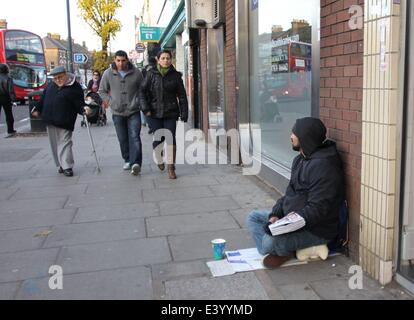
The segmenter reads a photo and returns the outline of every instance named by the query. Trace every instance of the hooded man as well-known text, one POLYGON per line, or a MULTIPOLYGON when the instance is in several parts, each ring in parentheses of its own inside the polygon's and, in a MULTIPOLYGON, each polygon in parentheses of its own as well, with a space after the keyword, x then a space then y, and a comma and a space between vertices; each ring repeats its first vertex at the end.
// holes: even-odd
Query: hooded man
POLYGON ((53 157, 59 173, 63 174, 68 177, 73 176, 73 169, 74 161, 72 149, 73 144, 72 139, 72 135, 77 117, 77 114, 88 114, 92 111, 85 104, 83 91, 74 74, 68 73, 62 65, 52 70, 50 74, 53 78, 53 81, 44 92, 38 106, 34 107, 31 111, 34 117, 42 116, 42 120, 47 124, 47 129, 53 157))
POLYGON ((340 208, 344 198, 344 178, 341 161, 336 146, 335 142, 326 139, 326 128, 320 119, 313 118, 303 118, 297 120, 293 127, 291 137, 292 149, 301 153, 293 161, 291 176, 285 195, 277 201, 271 212, 263 211, 254 211, 247 217, 247 225, 256 243, 259 253, 266 256, 263 261, 264 266, 268 268, 275 268, 280 266, 291 258, 297 250, 315 246, 327 244, 336 237, 338 230, 340 208), (267 225, 275 222, 293 211, 305 219, 305 227, 297 231, 276 236, 272 236, 267 225))

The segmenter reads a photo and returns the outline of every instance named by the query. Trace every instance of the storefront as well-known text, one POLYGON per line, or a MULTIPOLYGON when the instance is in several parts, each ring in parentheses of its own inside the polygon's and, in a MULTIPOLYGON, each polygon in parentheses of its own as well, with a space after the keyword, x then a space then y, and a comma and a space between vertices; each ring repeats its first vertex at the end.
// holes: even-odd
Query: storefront
POLYGON ((238 38, 237 52, 239 92, 238 106, 240 114, 240 124, 252 128, 259 128, 261 132, 261 155, 262 171, 260 175, 282 191, 289 178, 291 164, 296 153, 292 150, 290 140, 291 129, 297 118, 309 116, 318 116, 319 110, 319 75, 320 47, 319 40, 320 10, 319 1, 311 0, 292 0, 287 7, 285 0, 252 0, 248 1, 238 0, 236 11, 238 15, 237 28, 239 33, 238 38))
POLYGON ((400 239, 397 275, 397 280, 408 289, 414 293, 414 267, 413 263, 414 257, 414 140, 413 136, 414 132, 414 42, 412 38, 414 34, 414 7, 411 3, 407 2, 407 6, 406 51, 405 64, 408 68, 405 68, 405 83, 404 90, 405 94, 404 98, 403 127, 402 134, 403 138, 402 175, 401 187, 400 226, 400 239))

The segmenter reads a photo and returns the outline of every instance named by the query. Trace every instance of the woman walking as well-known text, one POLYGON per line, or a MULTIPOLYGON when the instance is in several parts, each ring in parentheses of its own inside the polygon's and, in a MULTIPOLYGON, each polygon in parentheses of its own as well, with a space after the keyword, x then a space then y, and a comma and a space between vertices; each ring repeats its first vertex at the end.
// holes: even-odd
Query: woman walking
MULTIPOLYGON (((184 122, 188 121, 188 102, 182 78, 182 74, 176 70, 172 64, 172 53, 166 49, 157 54, 157 67, 149 70, 141 87, 141 92, 140 97, 142 110, 148 120, 150 126, 154 133, 161 129, 169 130, 173 139, 172 144, 167 139, 167 153, 168 159, 167 164, 169 179, 176 179, 175 167, 176 159, 176 129, 178 117, 184 122)), ((156 135, 154 135, 153 147, 159 168, 162 172, 166 167, 162 159, 162 153, 158 151, 164 147, 165 137, 164 134, 160 141, 156 141, 156 135)))

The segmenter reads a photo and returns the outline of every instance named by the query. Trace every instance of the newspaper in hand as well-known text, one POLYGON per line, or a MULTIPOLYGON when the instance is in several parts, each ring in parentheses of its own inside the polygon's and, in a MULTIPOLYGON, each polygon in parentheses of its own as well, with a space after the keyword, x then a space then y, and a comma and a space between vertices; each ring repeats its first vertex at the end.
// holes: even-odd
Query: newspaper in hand
POLYGON ((278 220, 274 223, 269 225, 269 229, 270 229, 272 235, 275 236, 295 231, 304 227, 305 225, 305 220, 298 214, 294 212, 287 214, 284 218, 278 220))

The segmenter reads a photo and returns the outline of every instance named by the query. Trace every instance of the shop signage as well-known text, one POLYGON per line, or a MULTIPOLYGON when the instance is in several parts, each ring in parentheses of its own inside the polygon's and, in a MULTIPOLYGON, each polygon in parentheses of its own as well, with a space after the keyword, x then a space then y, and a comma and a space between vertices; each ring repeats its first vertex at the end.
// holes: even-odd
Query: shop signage
POLYGON ((163 31, 163 29, 158 27, 142 27, 141 25, 140 30, 140 37, 142 42, 159 42, 160 39, 163 31))

